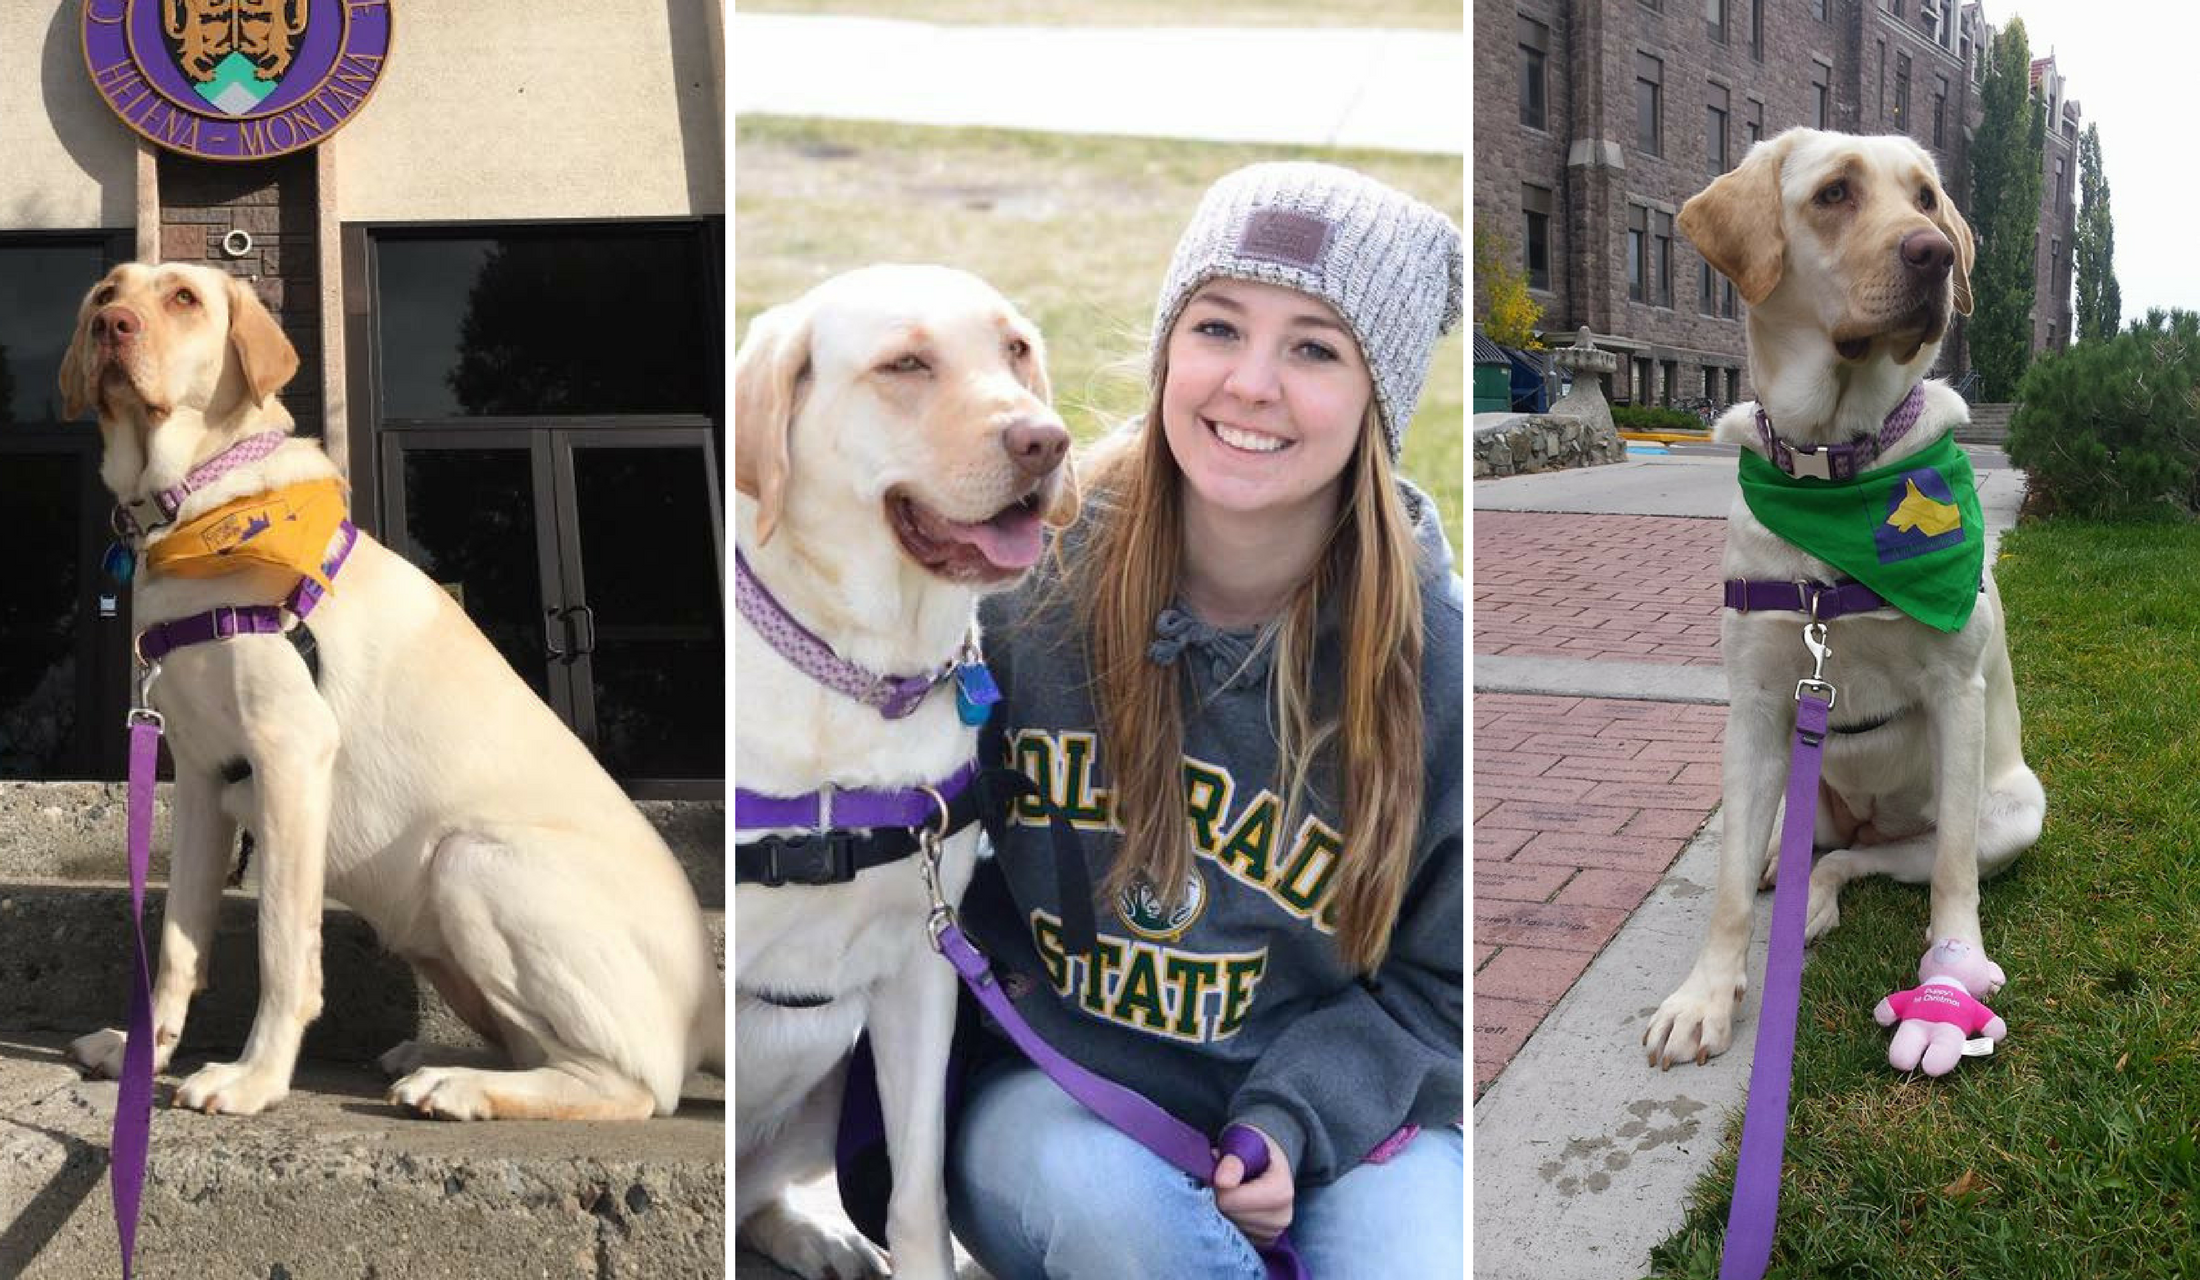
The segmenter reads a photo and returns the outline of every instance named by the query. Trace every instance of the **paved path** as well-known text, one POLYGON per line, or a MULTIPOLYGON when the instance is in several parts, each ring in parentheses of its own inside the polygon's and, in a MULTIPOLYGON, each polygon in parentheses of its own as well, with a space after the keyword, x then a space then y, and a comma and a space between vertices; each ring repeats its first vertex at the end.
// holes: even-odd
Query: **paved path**
POLYGON ((1462 156, 1466 147, 1466 121, 1456 99, 1469 71, 1464 33, 1414 30, 948 26, 880 19, 734 13, 729 31, 733 65, 727 80, 733 111, 1048 131, 1399 150, 1462 156))
MULTIPOLYGON (((1678 1228, 1688 1194, 1719 1149, 1726 1117, 1745 1099, 1770 894, 1759 896, 1751 982, 1735 1047, 1709 1065, 1660 1073, 1647 1068, 1638 1045, 1648 1017, 1690 966, 1707 921, 1719 850, 1716 810, 1725 685, 1716 665, 1717 552, 1734 487, 1732 454, 1677 454, 1582 470, 1475 484, 1474 832, 1475 1223, 1476 1280, 1632 1280, 1646 1270, 1648 1250, 1678 1228)), ((1972 448, 1991 545, 2015 519, 2023 482, 1996 450, 1972 448)))

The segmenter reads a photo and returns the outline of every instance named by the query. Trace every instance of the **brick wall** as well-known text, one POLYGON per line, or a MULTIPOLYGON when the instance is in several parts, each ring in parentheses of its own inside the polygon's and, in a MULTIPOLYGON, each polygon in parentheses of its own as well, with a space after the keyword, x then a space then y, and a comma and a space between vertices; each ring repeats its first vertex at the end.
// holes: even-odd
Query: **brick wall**
POLYGON ((248 164, 218 164, 161 152, 157 160, 161 207, 160 253, 164 261, 204 263, 249 280, 299 351, 301 371, 280 397, 296 419, 300 435, 322 434, 316 167, 311 150, 268 161, 248 164), (241 258, 233 258, 223 249, 223 240, 232 229, 249 233, 253 247, 241 258))

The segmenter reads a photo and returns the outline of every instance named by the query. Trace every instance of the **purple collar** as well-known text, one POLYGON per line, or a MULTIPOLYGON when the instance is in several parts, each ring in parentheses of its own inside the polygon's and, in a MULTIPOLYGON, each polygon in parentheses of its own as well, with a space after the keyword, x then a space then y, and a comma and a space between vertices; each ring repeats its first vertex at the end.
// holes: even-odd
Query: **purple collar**
POLYGON ((737 832, 793 827, 815 831, 884 827, 919 828, 937 823, 944 828, 947 819, 946 808, 969 786, 978 769, 974 760, 931 786, 884 790, 826 787, 794 797, 776 797, 736 787, 735 796, 735 828, 737 832))
POLYGON ((1756 407, 1755 420, 1770 462, 1789 476, 1846 482, 1869 467, 1883 452, 1904 437, 1916 423, 1922 411, 1924 394, 1921 383, 1914 385, 1902 401, 1887 415, 1877 435, 1859 435, 1847 443, 1818 446, 1792 445, 1778 437, 1760 400, 1756 407))
POLYGON ((826 687, 872 707, 886 720, 900 719, 914 712, 933 688, 953 675, 959 662, 950 660, 929 673, 901 676, 876 674, 841 657, 823 640, 788 613, 753 572, 737 546, 736 553, 738 611, 776 652, 799 670, 826 687))
POLYGON ((141 541, 150 529, 172 522, 188 497, 236 468, 268 457, 290 438, 290 433, 280 430, 270 430, 245 437, 190 470, 179 485, 154 492, 149 499, 118 503, 114 509, 114 522, 118 535, 141 541), (129 508, 150 501, 160 513, 160 520, 152 526, 141 525, 129 508))

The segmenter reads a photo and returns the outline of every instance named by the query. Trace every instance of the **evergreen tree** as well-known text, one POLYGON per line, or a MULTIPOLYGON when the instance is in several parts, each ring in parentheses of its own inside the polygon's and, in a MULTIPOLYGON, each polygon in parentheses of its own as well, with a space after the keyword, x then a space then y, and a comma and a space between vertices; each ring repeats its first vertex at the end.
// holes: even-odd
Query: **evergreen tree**
POLYGON ((2113 224, 2109 201, 2110 192, 2100 149, 2097 124, 2090 124, 2081 139, 2079 159, 2081 198, 2074 248, 2076 274, 2077 336, 2079 340, 2114 338, 2120 327, 2120 293, 2113 266, 2113 224))
POLYGON ((1983 116, 1973 148, 1973 191, 1969 211, 1978 244, 1972 284, 1974 312, 1967 332, 1972 363, 1981 378, 1981 398, 1988 401, 2009 401, 2029 362, 2035 289, 2035 243, 2043 181, 2045 105, 2030 94, 2028 41, 2021 18, 2013 18, 1993 40, 1981 92, 1983 116))

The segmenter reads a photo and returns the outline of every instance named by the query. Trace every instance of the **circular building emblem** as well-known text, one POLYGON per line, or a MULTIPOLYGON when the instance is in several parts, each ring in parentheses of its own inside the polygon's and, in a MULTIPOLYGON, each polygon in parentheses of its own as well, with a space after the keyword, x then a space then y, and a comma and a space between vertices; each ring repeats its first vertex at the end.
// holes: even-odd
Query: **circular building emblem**
POLYGON ((1133 933, 1152 941, 1171 941, 1182 935, 1203 911, 1207 903, 1207 888, 1198 868, 1194 866, 1188 875, 1179 902, 1173 910, 1165 910, 1158 894, 1150 883, 1142 879, 1124 891, 1119 898, 1118 915, 1133 933))
POLYGON ((343 126, 363 107, 386 66, 392 32, 389 0, 84 0, 83 40, 87 69, 99 94, 131 129, 155 144, 182 154, 219 161, 249 161, 270 158, 315 145, 343 126))

